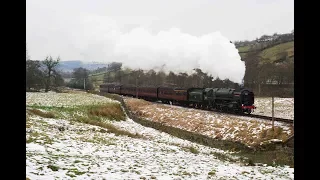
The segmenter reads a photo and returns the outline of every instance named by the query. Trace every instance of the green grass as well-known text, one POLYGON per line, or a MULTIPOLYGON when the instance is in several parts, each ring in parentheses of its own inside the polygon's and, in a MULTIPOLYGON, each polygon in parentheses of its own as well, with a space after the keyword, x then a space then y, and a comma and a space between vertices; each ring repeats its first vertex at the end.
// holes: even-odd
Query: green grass
POLYGON ((75 175, 81 175, 85 173, 86 172, 82 172, 77 169, 78 168, 72 168, 74 169, 69 169, 67 173, 69 174, 73 173, 75 175))
MULTIPOLYGON (((126 116, 120 104, 116 103, 109 103, 111 104, 99 105, 82 106, 70 107, 59 107, 37 106, 28 106, 34 109, 30 110, 38 115, 48 117, 48 112, 44 113, 38 109, 49 111, 50 117, 52 117, 71 120, 71 122, 74 121, 106 128, 108 130, 103 130, 99 132, 113 133, 118 136, 126 136, 134 138, 143 138, 143 136, 137 133, 131 133, 127 131, 119 129, 107 122, 110 121, 120 121, 125 120, 126 116)), ((27 144, 33 142, 39 139, 39 135, 35 134, 31 134, 27 140, 27 144)), ((111 142, 103 141, 102 139, 96 139, 93 141, 101 141, 101 143, 112 144, 111 142)), ((44 137, 46 139, 41 139, 48 143, 51 143, 50 138, 44 137)))
POLYGON ((116 103, 108 103, 110 104, 98 105, 79 106, 73 107, 60 107, 38 106, 37 105, 31 106, 27 106, 35 109, 29 110, 35 112, 33 113, 42 117, 61 118, 70 119, 70 117, 72 117, 76 115, 80 112, 84 115, 88 117, 93 119, 96 118, 105 118, 105 119, 118 121, 125 120, 126 117, 124 112, 120 104, 116 103), (44 113, 41 111, 36 109, 41 109, 47 111, 49 112, 44 113))
POLYGON ((213 154, 215 158, 216 158, 222 161, 236 162, 236 160, 232 158, 225 154, 217 152, 211 152, 211 154, 213 154))
POLYGON ((55 118, 55 115, 51 112, 44 112, 37 109, 29 109, 28 111, 35 115, 37 115, 41 117, 48 118, 55 118))
POLYGON ((250 50, 250 46, 241 46, 243 47, 239 47, 238 50, 240 52, 249 51, 250 50))
POLYGON ((200 153, 199 152, 196 148, 192 147, 189 147, 190 152, 196 154, 200 153))
POLYGON ((30 143, 38 141, 43 141, 43 142, 39 144, 52 144, 53 142, 53 140, 48 136, 42 133, 35 132, 31 132, 33 133, 30 133, 28 139, 27 138, 26 143, 30 143))
POLYGON ((93 135, 95 136, 91 139, 82 139, 82 141, 86 142, 97 143, 107 145, 115 145, 117 144, 113 142, 112 139, 108 139, 100 137, 97 135, 93 135))
POLYGON ((246 152, 242 152, 236 153, 233 155, 241 157, 241 161, 247 165, 248 166, 254 166, 256 162, 257 163, 261 163, 266 164, 270 166, 280 166, 287 165, 291 167, 294 167, 294 154, 291 152, 287 152, 279 150, 276 150, 272 151, 260 151, 252 153, 253 152, 248 153, 246 152))
MULTIPOLYGON (((287 57, 291 57, 292 58, 288 58, 291 60, 294 55, 294 41, 290 41, 292 42, 283 43, 276 45, 266 49, 259 53, 259 55, 261 58, 261 63, 272 63, 275 61, 279 60, 280 57, 281 59, 282 53, 288 52, 287 57)), ((247 46, 239 47, 238 50, 240 52, 250 51, 250 45, 247 46)), ((248 54, 246 53, 239 53, 239 54, 243 60, 244 59, 247 58, 248 54)))
POLYGON ((59 167, 57 166, 51 165, 46 166, 53 171, 58 171, 59 169, 59 167))
POLYGON ((113 133, 118 136, 126 136, 134 138, 143 138, 143 136, 137 133, 134 134, 127 131, 116 128, 115 126, 100 119, 94 119, 86 117, 80 116, 76 117, 75 116, 74 121, 75 121, 88 124, 102 127, 107 129, 106 133, 113 133))
POLYGON ((239 47, 238 50, 239 54, 241 58, 242 59, 246 58, 247 54, 248 53, 239 53, 242 52, 249 51, 250 50, 250 46, 249 45, 247 46, 239 47))
POLYGON ((281 57, 281 53, 288 52, 287 56, 293 56, 294 54, 294 43, 292 40, 291 42, 283 43, 264 50, 259 54, 262 59, 263 59, 263 63, 269 62, 273 62, 277 60, 281 57))
POLYGON ((208 175, 210 175, 211 176, 216 174, 216 172, 217 171, 213 170, 209 172, 208 171, 208 175))

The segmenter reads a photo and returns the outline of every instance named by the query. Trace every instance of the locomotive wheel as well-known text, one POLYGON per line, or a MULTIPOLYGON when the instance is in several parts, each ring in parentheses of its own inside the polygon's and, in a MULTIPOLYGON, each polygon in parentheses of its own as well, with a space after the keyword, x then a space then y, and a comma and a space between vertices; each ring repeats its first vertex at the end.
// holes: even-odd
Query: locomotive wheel
POLYGON ((250 115, 252 111, 251 110, 251 109, 249 109, 244 112, 249 115, 249 113, 250 115))

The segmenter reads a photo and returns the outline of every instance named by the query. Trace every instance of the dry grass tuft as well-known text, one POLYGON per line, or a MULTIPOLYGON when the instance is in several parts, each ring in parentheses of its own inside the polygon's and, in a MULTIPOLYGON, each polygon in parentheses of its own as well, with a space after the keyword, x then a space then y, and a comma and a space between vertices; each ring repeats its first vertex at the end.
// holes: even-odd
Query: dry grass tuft
POLYGON ((107 104, 109 105, 99 106, 94 106, 90 108, 89 109, 88 111, 89 115, 96 116, 105 117, 111 120, 124 120, 125 118, 125 114, 120 104, 107 104))
POLYGON ((274 127, 274 130, 273 128, 269 128, 261 131, 259 135, 260 139, 260 141, 263 141, 271 139, 276 139, 285 140, 288 136, 288 135, 283 133, 283 128, 279 127, 274 127))
POLYGON ((101 121, 100 121, 96 119, 91 119, 87 117, 79 117, 74 120, 84 123, 101 127, 106 128, 108 133, 114 133, 116 135, 122 135, 134 138, 142 138, 143 136, 137 133, 135 134, 131 133, 127 131, 116 128, 114 125, 101 121))
POLYGON ((55 118, 55 115, 51 112, 44 112, 37 109, 30 109, 27 111, 29 111, 35 115, 37 115, 41 117, 48 118, 55 118))
POLYGON ((153 105, 152 103, 141 99, 137 99, 129 98, 125 100, 126 103, 130 109, 134 111, 142 108, 143 107, 153 105))
POLYGON ((217 131, 215 138, 216 139, 222 139, 223 137, 222 133, 218 132, 217 131))
POLYGON ((33 124, 29 122, 26 123, 26 128, 31 128, 33 124))

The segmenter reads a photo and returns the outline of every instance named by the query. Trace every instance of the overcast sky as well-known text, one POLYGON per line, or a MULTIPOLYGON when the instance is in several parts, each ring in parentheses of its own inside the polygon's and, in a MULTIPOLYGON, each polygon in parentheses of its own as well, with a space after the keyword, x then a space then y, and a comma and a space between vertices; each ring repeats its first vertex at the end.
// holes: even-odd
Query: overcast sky
POLYGON ((108 56, 102 54, 110 53, 107 49, 117 41, 115 37, 120 37, 119 33, 129 33, 135 28, 143 28, 154 35, 162 31, 166 32, 173 28, 179 29, 180 32, 195 37, 199 37, 207 35, 211 33, 220 32, 222 36, 232 41, 237 40, 251 40, 264 34, 283 33, 290 32, 294 27, 294 0, 27 0, 26 3, 26 38, 28 51, 32 59, 42 59, 49 54, 53 56, 60 55, 63 60, 77 59, 82 60, 100 61, 108 56))

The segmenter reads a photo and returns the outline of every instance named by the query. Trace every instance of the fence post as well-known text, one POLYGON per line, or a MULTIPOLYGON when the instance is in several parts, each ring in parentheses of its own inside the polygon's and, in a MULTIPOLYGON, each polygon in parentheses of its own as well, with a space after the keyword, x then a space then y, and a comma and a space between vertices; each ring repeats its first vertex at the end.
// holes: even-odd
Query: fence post
POLYGON ((274 96, 272 96, 272 128, 274 131, 274 96))

